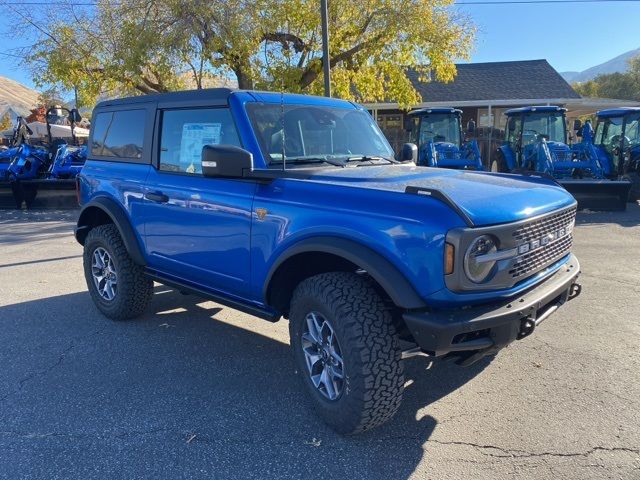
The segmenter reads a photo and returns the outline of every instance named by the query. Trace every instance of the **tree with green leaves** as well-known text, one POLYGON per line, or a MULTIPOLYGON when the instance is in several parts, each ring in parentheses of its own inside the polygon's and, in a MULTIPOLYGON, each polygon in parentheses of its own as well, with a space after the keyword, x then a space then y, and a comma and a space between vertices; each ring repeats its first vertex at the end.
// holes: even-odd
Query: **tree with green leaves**
POLYGON ((629 69, 625 72, 617 72, 609 74, 600 74, 590 81, 572 84, 573 88, 581 95, 587 97, 594 97, 633 100, 640 101, 640 55, 629 60, 629 69))
POLYGON ((12 128, 14 126, 13 125, 10 113, 8 111, 3 114, 0 120, 0 131, 8 130, 12 128))
MULTIPOLYGON (((323 83, 319 0, 161 0, 156 2, 99 0, 96 8, 79 13, 71 3, 65 16, 49 22, 50 28, 34 27, 38 40, 25 58, 38 85, 58 85, 66 89, 77 88, 82 105, 90 104, 102 93, 118 94, 164 92, 184 88, 201 88, 232 79, 240 88, 256 88, 320 94, 323 83)), ((329 0, 330 58, 333 91, 336 96, 359 101, 379 101, 392 99, 407 107, 422 100, 406 74, 412 69, 424 80, 451 81, 455 74, 454 60, 468 58, 475 30, 468 19, 455 11, 450 0, 329 0)))

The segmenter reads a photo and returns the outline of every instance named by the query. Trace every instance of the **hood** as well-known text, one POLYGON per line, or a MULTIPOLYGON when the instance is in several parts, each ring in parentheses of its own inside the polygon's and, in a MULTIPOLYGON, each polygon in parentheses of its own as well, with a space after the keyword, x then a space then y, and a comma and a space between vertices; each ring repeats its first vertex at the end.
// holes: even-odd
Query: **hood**
POLYGON ((575 203, 575 199, 563 188, 551 180, 538 177, 526 177, 519 175, 464 171, 438 168, 420 167, 413 165, 351 167, 336 169, 316 170, 308 180, 354 187, 399 192, 404 192, 407 186, 439 190, 448 196, 472 221, 475 226, 481 226, 518 221, 569 206, 575 203))

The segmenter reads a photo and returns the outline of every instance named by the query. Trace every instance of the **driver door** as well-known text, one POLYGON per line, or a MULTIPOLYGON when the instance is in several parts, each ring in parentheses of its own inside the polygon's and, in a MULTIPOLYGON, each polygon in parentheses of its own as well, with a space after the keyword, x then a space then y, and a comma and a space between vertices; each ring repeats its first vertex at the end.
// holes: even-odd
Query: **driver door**
POLYGON ((237 132, 228 107, 214 108, 168 109, 159 111, 158 146, 154 167, 148 176, 144 194, 145 221, 144 236, 151 268, 166 276, 227 295, 245 296, 248 292, 250 269, 249 260, 251 225, 251 214, 256 182, 239 179, 206 178, 202 175, 201 152, 204 144, 227 144, 241 146, 237 132))

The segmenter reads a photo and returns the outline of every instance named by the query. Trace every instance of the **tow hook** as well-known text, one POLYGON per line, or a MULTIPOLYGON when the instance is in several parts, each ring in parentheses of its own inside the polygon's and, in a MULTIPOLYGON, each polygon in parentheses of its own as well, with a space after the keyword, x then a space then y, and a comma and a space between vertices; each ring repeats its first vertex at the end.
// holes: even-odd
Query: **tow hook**
POLYGON ((518 341, 532 334, 535 329, 536 325, 536 321, 529 317, 528 317, 521 320, 521 325, 517 337, 518 341))
POLYGON ((570 288, 569 297, 568 295, 568 300, 571 300, 577 297, 581 294, 582 288, 581 284, 577 283, 573 283, 570 288))

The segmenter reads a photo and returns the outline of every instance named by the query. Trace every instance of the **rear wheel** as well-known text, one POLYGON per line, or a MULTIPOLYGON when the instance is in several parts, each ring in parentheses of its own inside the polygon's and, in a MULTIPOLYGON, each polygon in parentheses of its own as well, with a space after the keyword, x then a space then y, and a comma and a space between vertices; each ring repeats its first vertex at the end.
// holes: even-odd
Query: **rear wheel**
POLYGON ((290 330, 291 342, 298 372, 301 376, 317 411, 324 421, 339 433, 354 434, 376 427, 392 418, 400 405, 404 388, 404 375, 397 333, 386 305, 367 279, 352 273, 337 272, 317 275, 302 282, 295 290, 291 304, 290 319, 290 330))
POLYGON ((632 183, 631 188, 629 194, 628 201, 634 203, 640 200, 640 175, 636 172, 631 172, 624 175, 623 178, 628 180, 632 183))
POLYGON ((146 308, 152 295, 153 283, 144 273, 143 267, 135 264, 129 255, 117 229, 113 223, 92 228, 85 239, 83 260, 86 282, 91 296, 98 309, 107 317, 116 320, 127 320, 141 315, 146 308))

